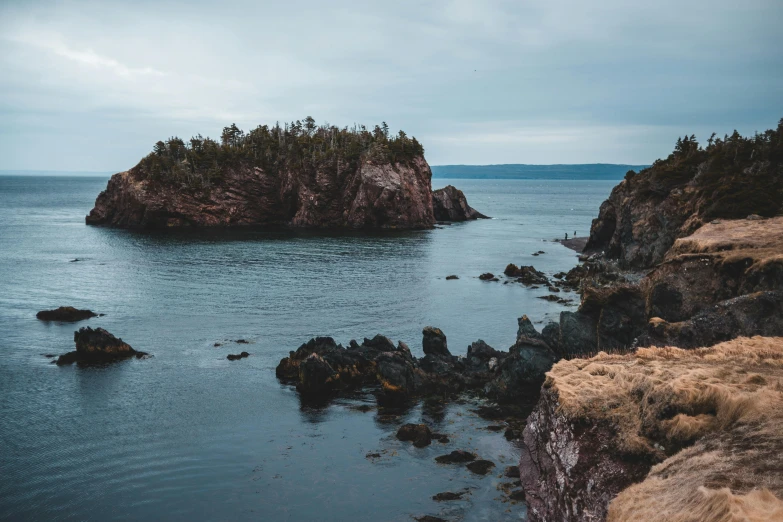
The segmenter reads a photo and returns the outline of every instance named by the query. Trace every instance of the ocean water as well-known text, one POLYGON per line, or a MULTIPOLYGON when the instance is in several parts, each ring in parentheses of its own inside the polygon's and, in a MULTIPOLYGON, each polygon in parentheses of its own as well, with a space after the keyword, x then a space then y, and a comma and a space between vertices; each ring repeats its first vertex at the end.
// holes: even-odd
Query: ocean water
POLYGON ((357 411, 357 404, 375 405, 371 396, 344 397, 321 409, 301 405, 295 390, 276 381, 274 369, 281 358, 315 335, 329 335, 343 343, 380 333, 405 342, 421 356, 421 329, 430 324, 445 331, 451 352, 460 355, 478 338, 503 351, 515 341, 516 318, 526 313, 539 327, 568 307, 536 298, 547 291, 476 279, 483 271, 501 274, 507 263, 532 264, 549 275, 575 266, 576 254, 551 240, 570 234, 584 235, 615 181, 469 180, 434 179, 435 188, 451 183, 465 192, 471 205, 494 219, 445 226, 434 230, 377 234, 275 230, 170 231, 146 233, 85 226, 84 219, 107 178, 49 177, 0 177, 0 520, 411 520, 412 515, 432 514, 464 520, 524 520, 524 505, 502 503, 497 488, 504 465, 514 464, 520 450, 471 412, 475 400, 445 406, 420 404, 399 415, 357 411), (72 351, 74 329, 87 326, 103 327, 154 358, 127 361, 100 368, 58 367, 43 355, 72 351), (423 419, 451 436, 451 442, 418 449, 393 438, 399 424, 423 419), (435 465, 433 457, 455 449, 473 449, 498 464, 494 474, 479 478, 461 467, 435 465), (65 305, 87 308, 107 315, 74 324, 46 323, 35 319, 37 311, 65 305), (465 501, 437 503, 430 498, 437 492, 469 488, 465 501), (230 363, 225 355, 245 350, 253 355, 230 363))

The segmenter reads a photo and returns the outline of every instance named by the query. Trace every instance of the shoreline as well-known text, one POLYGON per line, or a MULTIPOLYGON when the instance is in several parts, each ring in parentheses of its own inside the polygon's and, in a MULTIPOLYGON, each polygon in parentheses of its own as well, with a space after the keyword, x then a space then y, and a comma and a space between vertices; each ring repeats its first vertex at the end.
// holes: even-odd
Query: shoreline
POLYGON ((566 247, 579 253, 582 253, 589 239, 589 236, 585 237, 575 237, 567 239, 557 239, 553 242, 559 243, 566 247))

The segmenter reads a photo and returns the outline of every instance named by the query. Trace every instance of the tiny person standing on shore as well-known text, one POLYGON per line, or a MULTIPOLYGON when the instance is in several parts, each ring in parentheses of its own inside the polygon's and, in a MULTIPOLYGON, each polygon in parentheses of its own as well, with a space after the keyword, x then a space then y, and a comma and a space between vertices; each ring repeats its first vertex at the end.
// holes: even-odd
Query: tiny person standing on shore
POLYGON ((568 235, 566 231, 565 236, 565 240, 567 241, 568 239, 568 235))

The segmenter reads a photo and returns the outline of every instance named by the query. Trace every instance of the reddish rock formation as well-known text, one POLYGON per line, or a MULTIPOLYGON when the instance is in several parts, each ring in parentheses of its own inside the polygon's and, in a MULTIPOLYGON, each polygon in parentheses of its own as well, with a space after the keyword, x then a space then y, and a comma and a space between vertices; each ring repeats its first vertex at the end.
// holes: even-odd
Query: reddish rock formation
POLYGON ((224 169, 223 177, 209 189, 191 190, 176 184, 159 181, 149 177, 141 164, 128 171, 113 175, 105 191, 98 196, 95 206, 86 218, 87 223, 122 227, 157 228, 171 226, 221 226, 277 224, 304 227, 395 228, 430 228, 434 223, 429 165, 421 155, 405 164, 362 162, 355 170, 346 165, 344 169, 319 171, 313 176, 289 169, 276 176, 257 167, 239 166, 224 169))
POLYGON ((468 205, 466 198, 462 191, 450 185, 432 192, 433 208, 434 216, 437 221, 462 221, 489 218, 468 205))

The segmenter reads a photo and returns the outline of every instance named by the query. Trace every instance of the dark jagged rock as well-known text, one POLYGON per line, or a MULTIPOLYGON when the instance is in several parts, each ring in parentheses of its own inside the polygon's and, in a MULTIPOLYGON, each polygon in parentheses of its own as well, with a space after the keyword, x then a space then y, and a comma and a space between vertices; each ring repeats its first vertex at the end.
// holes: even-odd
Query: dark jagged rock
POLYGON ((488 218, 469 206, 463 192, 450 185, 432 192, 432 203, 434 216, 437 221, 463 221, 488 218))
POLYGON ((141 359, 149 355, 144 352, 136 351, 129 345, 102 328, 93 329, 89 327, 83 327, 74 333, 74 339, 76 350, 60 356, 55 363, 59 365, 71 364, 75 362, 82 364, 101 364, 134 357, 141 359))
POLYGON ((423 329, 423 340, 422 345, 424 353, 427 355, 431 354, 445 356, 452 356, 447 347, 447 339, 445 334, 438 328, 428 326, 423 329))
POLYGON ((494 274, 490 273, 484 273, 479 276, 480 281, 481 280, 486 281, 496 280, 494 274))
POLYGON ((36 314, 36 318, 40 320, 47 321, 75 322, 98 316, 98 314, 86 309, 78 309, 69 306, 65 306, 52 310, 47 310, 41 311, 36 314))
POLYGON ((470 462, 476 460, 476 454, 463 450, 455 450, 450 453, 445 455, 439 456, 435 458, 436 462, 443 464, 447 464, 462 463, 470 462))
POLYGON ((501 400, 509 400, 530 393, 529 387, 538 386, 554 360, 554 355, 526 317, 519 320, 520 330, 515 345, 507 352, 496 350, 480 340, 469 345, 465 358, 453 356, 448 349, 445 334, 437 328, 428 327, 423 330, 423 349, 426 355, 419 359, 413 356, 405 343, 401 342, 395 347, 389 339, 379 335, 360 344, 352 340, 346 349, 328 337, 313 338, 278 363, 276 374, 281 381, 297 385, 304 395, 322 394, 326 397, 344 390, 372 387, 380 404, 391 406, 400 406, 417 397, 453 395, 468 390, 481 391, 501 400), (318 355, 323 362, 316 360, 310 362, 319 371, 307 376, 309 382, 303 386, 302 363, 313 354, 318 355))
POLYGON ((549 285, 549 281, 545 274, 537 270, 532 266, 522 266, 518 267, 513 264, 508 264, 504 271, 504 274, 509 277, 517 278, 517 281, 529 286, 532 285, 549 285))
POLYGON ((456 275, 450 275, 446 277, 446 280, 457 280, 460 278, 456 275))
POLYGON ((299 382, 296 389, 304 396, 322 396, 327 395, 335 389, 335 383, 337 374, 327 361, 316 353, 312 353, 302 361, 299 367, 299 382))
POLYGON ((448 522, 447 520, 440 517, 435 516, 431 515, 422 515, 424 516, 414 517, 417 522, 448 522))
POLYGON ((228 354, 226 358, 230 361, 233 361, 248 357, 249 357, 249 353, 245 351, 244 351, 239 354, 228 354))
POLYGON ((491 469, 495 467, 494 463, 488 460, 476 460, 467 464, 467 469, 476 474, 485 475, 490 472, 491 469))
POLYGON ((545 374, 558 359, 544 340, 542 335, 537 332, 527 316, 518 319, 518 330, 516 344, 510 348, 509 353, 499 364, 496 377, 489 382, 485 388, 487 395, 501 402, 510 401, 530 393, 534 394, 544 380, 545 374))
POLYGON ((405 424, 398 429, 396 436, 400 441, 411 441, 415 447, 425 447, 431 443, 433 436, 432 432, 426 424, 405 424))
POLYGON ((650 319, 645 333, 641 335, 638 341, 638 346, 676 346, 682 348, 695 348, 709 346, 741 336, 748 337, 758 335, 774 337, 783 335, 783 291, 766 291, 741 296, 721 302, 700 312, 692 318, 679 322, 670 323, 658 318, 650 319))

